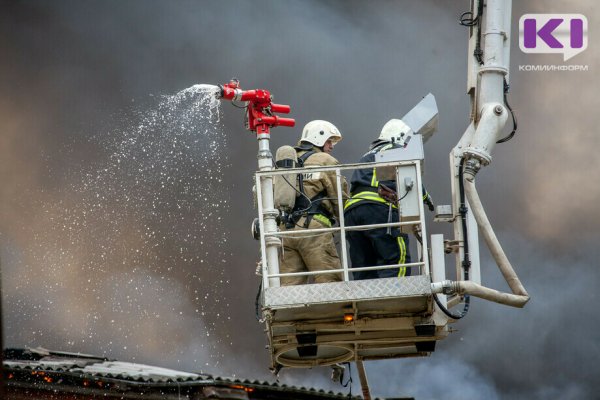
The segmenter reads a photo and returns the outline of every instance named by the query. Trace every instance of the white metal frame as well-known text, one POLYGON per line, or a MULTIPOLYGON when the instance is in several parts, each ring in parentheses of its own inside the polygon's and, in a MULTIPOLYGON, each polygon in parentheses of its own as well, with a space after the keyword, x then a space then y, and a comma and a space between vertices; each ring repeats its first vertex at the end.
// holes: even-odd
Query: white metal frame
MULTIPOLYGON (((429 258, 425 255, 422 262, 353 268, 349 268, 346 241, 346 232, 354 230, 366 230, 378 228, 407 226, 418 225, 421 230, 423 244, 418 246, 419 256, 428 254, 427 230, 425 225, 423 202, 419 201, 419 215, 418 220, 412 221, 399 221, 388 223, 346 227, 344 216, 344 200, 342 190, 342 176, 341 171, 351 171, 359 169, 369 169, 385 167, 395 167, 397 187, 401 187, 399 175, 401 168, 415 168, 416 174, 416 180, 412 190, 416 190, 418 199, 421 200, 423 196, 422 189, 421 160, 411 160, 409 161, 398 161, 371 163, 350 164, 344 165, 259 171, 255 174, 260 230, 260 244, 262 259, 263 289, 279 286, 279 278, 286 276, 309 276, 319 274, 343 273, 343 281, 350 281, 350 271, 363 271, 402 267, 418 268, 421 274, 429 276, 430 272, 429 258), (263 196, 262 181, 266 179, 272 180, 275 175, 287 175, 306 172, 308 170, 315 172, 329 172, 334 171, 336 175, 339 218, 339 226, 328 228, 276 231, 272 232, 265 232, 265 220, 271 217, 271 213, 263 208, 262 203, 263 196), (325 233, 328 232, 340 232, 341 248, 340 257, 342 268, 334 270, 312 271, 289 273, 280 273, 278 263, 275 267, 267 255, 267 240, 274 238, 280 239, 287 236, 325 233)), ((401 215, 401 202, 399 202, 399 210, 401 215)))

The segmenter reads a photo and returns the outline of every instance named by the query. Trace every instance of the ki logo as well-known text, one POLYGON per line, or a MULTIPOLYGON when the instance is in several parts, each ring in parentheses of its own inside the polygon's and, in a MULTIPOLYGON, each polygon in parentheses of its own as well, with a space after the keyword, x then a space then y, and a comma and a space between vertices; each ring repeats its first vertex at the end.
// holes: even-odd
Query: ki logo
POLYGON ((519 21, 519 48, 525 53, 562 53, 564 62, 568 60, 586 49, 588 44, 588 22, 586 17, 581 14, 524 14, 519 21))

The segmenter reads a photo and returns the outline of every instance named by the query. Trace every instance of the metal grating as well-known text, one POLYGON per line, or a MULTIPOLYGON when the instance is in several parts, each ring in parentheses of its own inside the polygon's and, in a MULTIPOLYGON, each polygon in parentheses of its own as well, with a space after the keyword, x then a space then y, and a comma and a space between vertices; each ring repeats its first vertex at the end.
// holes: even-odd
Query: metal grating
POLYGON ((316 304, 320 304, 353 301, 373 300, 389 298, 424 296, 431 295, 430 281, 428 276, 421 275, 401 278, 390 278, 343 282, 338 282, 315 284, 266 288, 264 306, 272 309, 294 307, 301 307, 316 304))

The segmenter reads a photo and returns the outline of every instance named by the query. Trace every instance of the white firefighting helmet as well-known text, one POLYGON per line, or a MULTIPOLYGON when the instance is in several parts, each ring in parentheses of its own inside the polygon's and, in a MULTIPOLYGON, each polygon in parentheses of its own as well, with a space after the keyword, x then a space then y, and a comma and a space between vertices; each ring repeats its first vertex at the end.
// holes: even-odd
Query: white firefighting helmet
POLYGON ((307 142, 313 144, 314 146, 321 147, 330 139, 335 143, 339 142, 343 137, 335 125, 327 121, 321 120, 313 120, 305 125, 302 132, 301 141, 307 142))
POLYGON ((391 119, 383 126, 382 130, 378 139, 379 140, 390 142, 394 142, 399 144, 403 144, 407 137, 413 134, 412 129, 405 123, 399 119, 391 119))

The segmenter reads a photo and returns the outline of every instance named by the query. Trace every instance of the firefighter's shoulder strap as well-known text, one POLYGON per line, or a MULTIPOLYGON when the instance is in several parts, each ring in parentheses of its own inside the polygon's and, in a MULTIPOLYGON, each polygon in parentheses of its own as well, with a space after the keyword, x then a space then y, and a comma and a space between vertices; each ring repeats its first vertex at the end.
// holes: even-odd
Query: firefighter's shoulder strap
MULTIPOLYGON (((303 178, 303 174, 299 174, 299 185, 301 193, 297 195, 294 211, 294 217, 298 218, 306 214, 306 218, 304 226, 306 229, 312 218, 316 216, 321 218, 320 221, 327 221, 330 225, 332 217, 328 211, 322 206, 322 200, 327 197, 325 189, 311 198, 308 198, 304 190, 303 178)), ((307 159, 317 152, 313 150, 310 150, 298 157, 298 163, 300 167, 303 167, 307 159)))
POLYGON ((315 150, 311 150, 309 151, 308 151, 297 158, 299 166, 303 168, 304 164, 309 157, 316 153, 316 151, 315 150))
MULTIPOLYGON (((298 167, 303 168, 306 161, 310 156, 316 153, 316 151, 312 150, 310 150, 298 157, 297 156, 298 167)), ((304 191, 304 175, 302 174, 298 174, 298 184, 300 193, 297 193, 297 197, 301 197, 306 198, 306 195, 304 191)))

